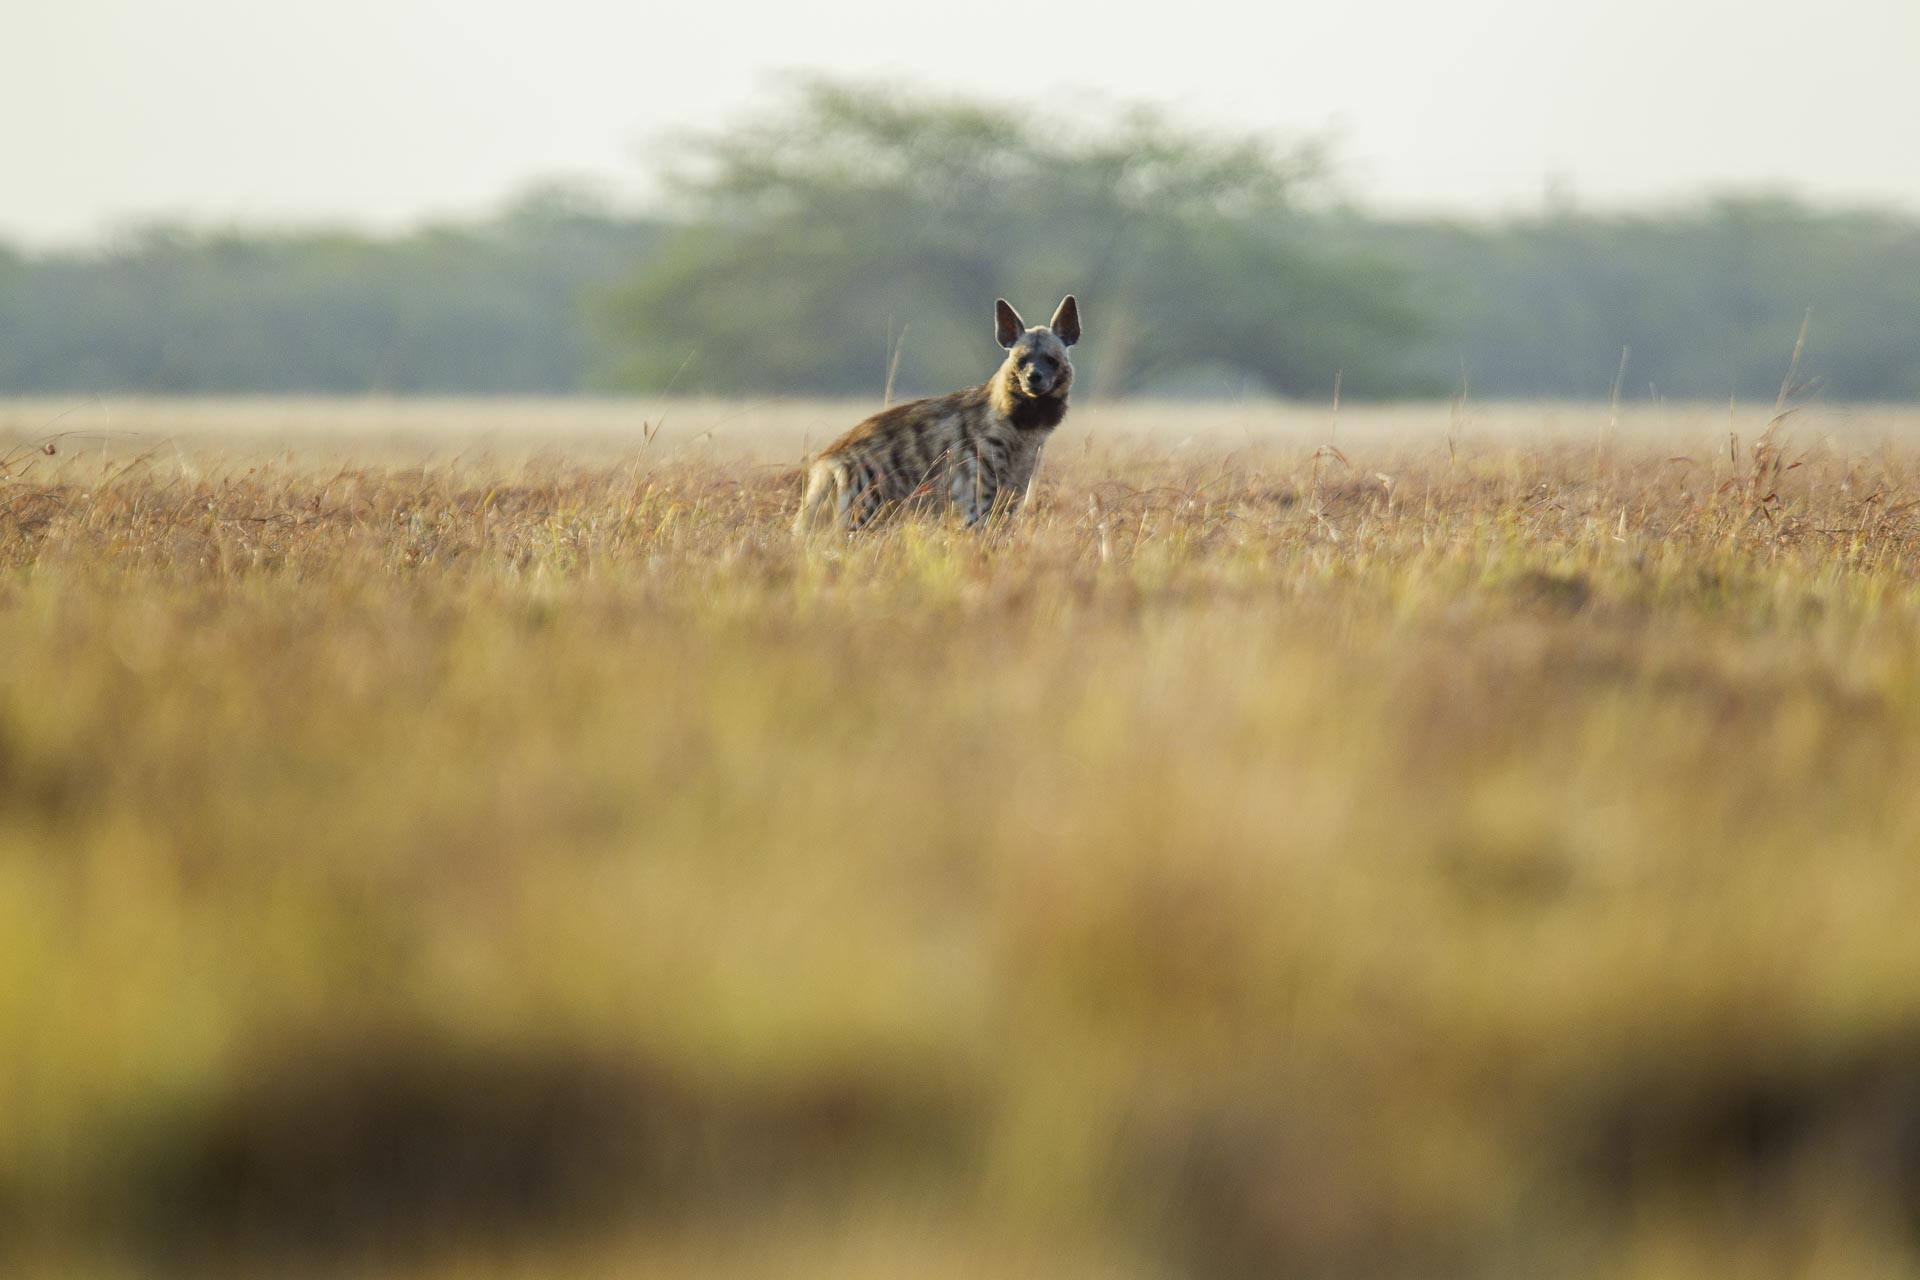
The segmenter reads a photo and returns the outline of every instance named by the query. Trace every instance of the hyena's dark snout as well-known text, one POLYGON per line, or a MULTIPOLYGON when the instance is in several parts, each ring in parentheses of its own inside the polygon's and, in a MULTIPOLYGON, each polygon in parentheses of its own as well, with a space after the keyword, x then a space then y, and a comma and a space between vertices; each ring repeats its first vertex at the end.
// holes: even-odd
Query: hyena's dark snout
POLYGON ((1056 375, 1052 372, 1035 369, 1025 373, 1022 378, 1023 387, 1029 395, 1037 396, 1046 394, 1052 390, 1057 381, 1056 375))

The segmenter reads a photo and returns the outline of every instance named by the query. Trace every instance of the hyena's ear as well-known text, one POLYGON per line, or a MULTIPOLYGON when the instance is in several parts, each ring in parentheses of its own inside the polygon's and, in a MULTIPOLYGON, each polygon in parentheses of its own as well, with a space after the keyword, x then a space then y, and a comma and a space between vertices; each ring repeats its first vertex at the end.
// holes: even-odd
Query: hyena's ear
POLYGON ((1017 312, 1003 299, 998 299, 995 304, 996 336, 998 343, 1004 348, 1011 348, 1024 332, 1026 327, 1017 312))
POLYGON ((1066 296, 1052 317, 1049 327, 1065 346, 1073 346, 1081 337, 1081 323, 1076 298, 1071 294, 1066 296))

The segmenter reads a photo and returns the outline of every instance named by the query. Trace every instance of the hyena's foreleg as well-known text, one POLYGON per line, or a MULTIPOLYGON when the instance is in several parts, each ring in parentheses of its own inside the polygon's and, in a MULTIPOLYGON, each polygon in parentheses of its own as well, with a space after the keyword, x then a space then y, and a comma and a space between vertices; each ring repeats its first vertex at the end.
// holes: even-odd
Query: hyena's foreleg
POLYGON ((1040 464, 1043 455, 1042 451, 1036 450, 1025 484, 1021 488, 1016 496, 1016 501, 1022 504, 1031 502, 1036 491, 1040 464))

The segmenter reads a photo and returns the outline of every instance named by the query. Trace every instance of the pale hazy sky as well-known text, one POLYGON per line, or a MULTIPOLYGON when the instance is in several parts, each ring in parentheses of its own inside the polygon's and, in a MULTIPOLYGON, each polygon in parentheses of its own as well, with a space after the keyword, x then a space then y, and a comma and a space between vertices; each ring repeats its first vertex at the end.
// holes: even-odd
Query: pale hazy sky
POLYGON ((146 216, 288 221, 349 220, 389 227, 429 214, 477 212, 542 175, 601 177, 618 193, 641 191, 646 143, 677 128, 716 125, 774 97, 780 71, 867 75, 1049 108, 1078 100, 1159 102, 1188 120, 1295 136, 1329 132, 1345 190, 1363 200, 1400 207, 1487 211, 1536 205, 1551 178, 1592 204, 1657 203, 1714 188, 1768 186, 1819 198, 1920 207, 1920 0, 1353 0, 1316 4, 1253 4, 1198 0, 1138 6, 1107 0, 925 6, 900 0, 672 0, 668 2, 419 0, 0 0, 0 238, 37 243, 73 241, 146 216))

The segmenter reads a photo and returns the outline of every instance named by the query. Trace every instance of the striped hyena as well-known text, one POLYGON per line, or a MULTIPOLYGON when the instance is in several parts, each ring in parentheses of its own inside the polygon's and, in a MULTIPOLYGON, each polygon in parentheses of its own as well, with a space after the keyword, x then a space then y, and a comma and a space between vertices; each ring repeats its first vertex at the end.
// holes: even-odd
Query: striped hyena
POLYGON ((996 336, 1008 357, 987 383, 940 397, 898 405, 865 420, 827 448, 811 465, 794 532, 804 533, 831 496, 838 526, 858 529, 887 509, 910 505, 953 505, 969 528, 978 526, 997 509, 1011 510, 1021 502, 1030 486, 1044 443, 1065 416, 1073 371, 1066 349, 1077 342, 1082 331, 1076 300, 1069 294, 1045 327, 1028 328, 1006 300, 996 300, 996 336))

